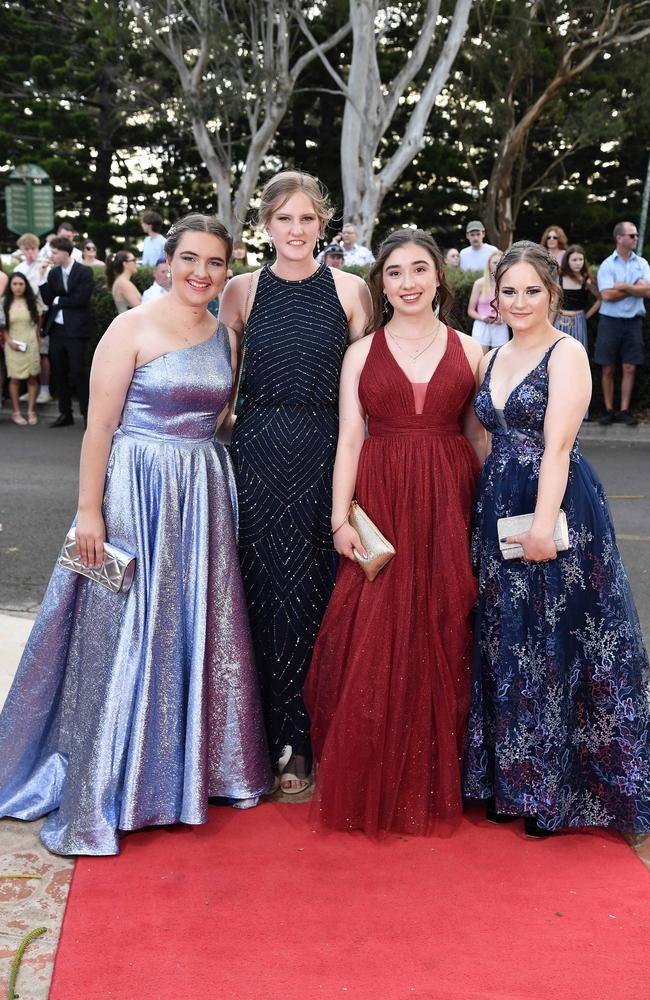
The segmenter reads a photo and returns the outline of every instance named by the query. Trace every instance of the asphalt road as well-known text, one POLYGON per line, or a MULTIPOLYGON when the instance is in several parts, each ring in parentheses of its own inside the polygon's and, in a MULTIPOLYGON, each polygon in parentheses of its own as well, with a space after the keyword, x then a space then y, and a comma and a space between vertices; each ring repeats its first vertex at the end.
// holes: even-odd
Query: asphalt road
MULTIPOLYGON (((51 571, 76 508, 79 452, 83 430, 79 421, 72 427, 51 430, 48 418, 35 427, 18 427, 12 424, 6 408, 0 414, 0 564, 0 610, 32 613, 37 610, 51 571)), ((650 444, 628 445, 601 444, 588 440, 583 445, 583 451, 599 473, 609 496, 621 552, 630 578, 646 638, 650 640, 650 444)))

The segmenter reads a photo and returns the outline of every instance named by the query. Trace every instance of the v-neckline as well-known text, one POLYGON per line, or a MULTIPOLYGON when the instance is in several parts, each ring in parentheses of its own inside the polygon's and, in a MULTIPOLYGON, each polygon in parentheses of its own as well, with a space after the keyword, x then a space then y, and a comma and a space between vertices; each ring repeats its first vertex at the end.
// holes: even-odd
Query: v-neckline
POLYGON ((496 351, 489 368, 488 392, 492 408, 495 413, 501 412, 505 415, 506 408, 512 396, 543 363, 552 349, 558 342, 565 338, 559 338, 549 347, 540 360, 533 368, 529 370, 526 374, 512 389, 507 396, 502 407, 498 408, 495 406, 491 386, 493 367, 498 355, 499 347, 496 351))
POLYGON ((441 366, 446 359, 450 348, 450 327, 446 325, 447 339, 445 349, 429 379, 426 383, 413 383, 410 379, 393 354, 388 345, 385 327, 384 325, 381 329, 385 349, 390 357, 395 366, 409 386, 410 395, 413 409, 416 416, 422 415, 426 407, 427 399, 431 384, 441 366), (426 384, 427 387, 425 393, 423 407, 422 411, 418 414, 416 404, 415 395, 412 387, 415 384, 426 384))

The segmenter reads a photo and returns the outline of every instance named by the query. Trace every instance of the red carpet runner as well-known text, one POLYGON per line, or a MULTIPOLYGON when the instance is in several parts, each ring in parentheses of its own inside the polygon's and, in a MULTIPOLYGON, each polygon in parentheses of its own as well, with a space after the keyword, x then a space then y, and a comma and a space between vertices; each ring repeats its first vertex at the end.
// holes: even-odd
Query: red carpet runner
POLYGON ((378 844, 356 834, 316 834, 310 829, 307 806, 268 804, 247 812, 214 807, 207 827, 174 827, 127 835, 119 858, 79 859, 74 876, 49 1000, 310 1000, 314 998, 368 1000, 640 1000, 650 997, 650 873, 620 838, 610 834, 560 836, 541 842, 525 841, 520 824, 494 828, 475 811, 449 839, 394 838, 378 844))

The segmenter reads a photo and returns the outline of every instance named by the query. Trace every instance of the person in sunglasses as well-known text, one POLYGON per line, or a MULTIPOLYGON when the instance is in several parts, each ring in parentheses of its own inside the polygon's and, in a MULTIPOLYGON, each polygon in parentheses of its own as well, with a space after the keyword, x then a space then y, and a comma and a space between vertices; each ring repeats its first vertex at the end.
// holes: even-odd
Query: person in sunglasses
POLYGON ((597 276, 598 286, 602 300, 599 312, 599 320, 594 359, 601 367, 602 388, 605 411, 599 422, 603 425, 622 422, 629 426, 636 426, 638 422, 630 408, 637 366, 644 363, 643 319, 646 313, 644 300, 650 298, 650 267, 647 261, 636 253, 638 234, 636 224, 627 221, 617 223, 612 233, 616 244, 615 251, 600 265, 597 276), (620 411, 614 411, 614 373, 619 356, 622 364, 620 411))
POLYGON ((97 259, 97 248, 92 240, 88 239, 84 243, 82 247, 82 253, 83 263, 91 267, 98 266, 104 266, 104 261, 97 259))
POLYGON ((568 243, 568 239, 566 233, 560 226, 553 225, 546 228, 540 241, 541 245, 545 247, 552 255, 561 267, 568 243))

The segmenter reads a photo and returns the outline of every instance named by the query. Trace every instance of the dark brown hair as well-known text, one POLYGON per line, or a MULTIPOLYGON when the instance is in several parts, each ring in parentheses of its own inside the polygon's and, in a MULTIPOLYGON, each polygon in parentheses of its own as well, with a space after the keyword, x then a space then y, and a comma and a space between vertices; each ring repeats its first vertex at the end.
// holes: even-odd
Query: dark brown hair
POLYGON ((74 246, 71 240, 63 236, 54 236, 49 244, 51 248, 61 250, 69 254, 72 254, 74 246))
POLYGON ((528 263, 535 269, 542 283, 549 293, 553 308, 560 308, 563 300, 562 288, 559 278, 559 266, 557 260, 550 251, 541 245, 527 240, 522 240, 511 245, 509 249, 504 252, 497 266, 495 273, 495 303, 498 302, 501 284, 507 271, 513 266, 519 263, 528 263))
POLYGON ((131 258, 136 256, 133 251, 125 250, 118 250, 115 255, 107 257, 105 268, 105 277, 109 290, 113 285, 117 277, 123 273, 125 263, 131 258))
POLYGON ((166 256, 171 259, 176 251, 179 243, 183 235, 188 232, 206 232, 220 239, 226 247, 226 261, 230 260, 232 252, 232 237, 221 221, 216 216, 210 216, 199 213, 190 213, 172 225, 167 234, 164 249, 166 256))
POLYGON ((30 283, 22 272, 14 272, 9 277, 9 281, 5 290, 3 298, 3 305, 5 316, 6 329, 10 329, 10 315, 11 305, 15 298, 14 294, 11 289, 11 284, 14 278, 20 279, 24 282, 25 290, 25 301, 31 318, 34 325, 38 326, 39 320, 39 316, 37 303, 35 295, 30 283))
POLYGON ((151 226, 155 233, 161 233, 164 226, 164 221, 161 215, 157 211, 149 210, 144 212, 141 218, 141 221, 151 226))
POLYGON ((421 229, 400 229, 392 232, 381 244, 376 259, 369 272, 366 279, 370 291, 373 309, 371 318, 366 329, 366 334, 373 332, 388 322, 392 318, 393 312, 392 306, 386 304, 383 289, 383 270, 389 256, 397 249, 410 244, 414 244, 422 248, 433 261, 437 272, 439 300, 438 313, 440 320, 447 325, 451 324, 451 312, 453 304, 453 294, 445 279, 442 255, 439 247, 431 235, 421 229))
POLYGON ((575 278, 576 274, 569 266, 569 258, 572 254, 577 253, 583 255, 583 265, 579 275, 582 281, 583 288, 592 282, 592 278, 588 269, 587 261, 585 252, 582 246, 577 244, 571 244, 566 250, 564 258, 560 266, 560 281, 565 276, 575 278))

